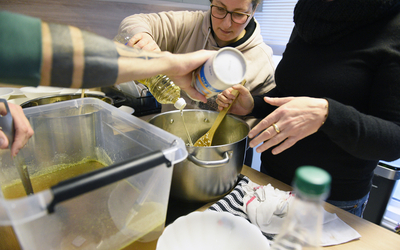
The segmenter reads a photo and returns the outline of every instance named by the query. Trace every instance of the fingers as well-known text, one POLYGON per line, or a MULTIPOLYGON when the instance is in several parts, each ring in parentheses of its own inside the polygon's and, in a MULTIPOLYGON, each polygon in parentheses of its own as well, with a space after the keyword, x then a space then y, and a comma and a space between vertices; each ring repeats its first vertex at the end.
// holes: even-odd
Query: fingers
POLYGON ((161 51, 158 45, 157 44, 149 34, 145 33, 139 33, 135 35, 128 41, 127 45, 135 48, 142 49, 148 51, 161 51))
POLYGON ((278 124, 274 125, 278 128, 275 129, 272 124, 273 123, 269 123, 266 119, 264 119, 255 126, 249 133, 249 138, 255 138, 250 142, 249 147, 254 147, 261 143, 271 139, 274 138, 274 141, 278 140, 274 137, 279 135, 282 131, 282 127, 281 129, 278 124))
POLYGON ((232 103, 235 96, 232 94, 231 93, 233 89, 234 88, 229 88, 225 90, 217 95, 216 103, 218 104, 218 109, 221 110, 227 107, 232 103))
MULTIPOLYGON (((0 130, 0 149, 4 149, 8 148, 8 144, 9 144, 7 136, 6 136, 2 130, 0 130)), ((3 102, 0 102, 0 115, 3 116, 7 115, 7 111, 5 106, 3 102)))
POLYGON ((218 110, 222 111, 225 107, 226 109, 232 101, 232 99, 228 99, 224 94, 221 93, 217 95, 216 103, 218 104, 218 110))
MULTIPOLYGON (((205 50, 201 50, 197 51, 183 54, 171 54, 167 57, 163 58, 168 60, 167 66, 169 66, 164 73, 171 77, 178 76, 182 76, 190 74, 191 78, 192 72, 197 69, 203 64, 218 51, 205 50)), ((166 52, 161 52, 164 53, 166 52)))
POLYGON ((132 47, 139 41, 142 39, 142 33, 139 33, 135 35, 131 37, 131 38, 126 45, 132 47))
POLYGON ((196 90, 194 87, 190 86, 186 88, 182 88, 182 90, 186 92, 189 96, 191 98, 195 100, 200 101, 204 103, 207 103, 207 101, 206 97, 196 90))
POLYGON ((6 149, 8 148, 8 144, 9 144, 7 136, 0 130, 0 149, 6 149))
POLYGON ((197 69, 203 65, 208 59, 215 55, 218 51, 212 50, 199 50, 197 51, 184 54, 174 54, 180 57, 181 62, 178 61, 178 63, 182 64, 182 62, 184 62, 188 59, 187 66, 190 66, 192 69, 192 71, 197 69))
POLYGON ((293 137, 289 137, 285 140, 271 151, 272 153, 272 154, 276 155, 293 146, 293 145, 299 140, 293 137))
MULTIPOLYGON (((255 126, 251 130, 248 135, 249 135, 249 138, 253 138, 263 131, 266 130, 270 129, 271 133, 273 129, 274 128, 270 128, 273 122, 271 121, 270 121, 269 117, 267 117, 262 120, 255 126)), ((262 141, 258 142, 261 143, 262 141)))
POLYGON ((149 43, 143 42, 145 41, 141 41, 137 43, 132 47, 148 51, 154 51, 159 52, 161 51, 157 44, 153 41, 149 43))
POLYGON ((28 120, 23 112, 22 108, 19 106, 11 103, 7 104, 9 105, 10 111, 12 115, 14 123, 14 131, 15 129, 14 141, 11 147, 11 153, 13 157, 15 157, 21 148, 25 146, 29 139, 33 136, 34 132, 28 120))
POLYGON ((248 145, 253 148, 260 144, 262 144, 256 148, 256 152, 260 153, 274 146, 279 145, 272 150, 272 153, 275 154, 281 153, 281 152, 295 144, 296 140, 287 137, 287 136, 277 123, 274 123, 269 126, 263 131, 254 138, 248 145))
POLYGON ((237 84, 232 87, 225 90, 219 94, 218 94, 216 102, 217 102, 219 111, 220 110, 222 110, 227 107, 234 101, 236 95, 232 94, 232 90, 237 90, 239 93, 237 100, 232 106, 229 112, 234 114, 241 115, 246 115, 251 112, 254 106, 254 101, 248 89, 241 85, 242 84, 237 84))
POLYGON ((267 97, 264 97, 264 101, 274 106, 280 106, 289 102, 295 98, 293 97, 276 98, 267 97))

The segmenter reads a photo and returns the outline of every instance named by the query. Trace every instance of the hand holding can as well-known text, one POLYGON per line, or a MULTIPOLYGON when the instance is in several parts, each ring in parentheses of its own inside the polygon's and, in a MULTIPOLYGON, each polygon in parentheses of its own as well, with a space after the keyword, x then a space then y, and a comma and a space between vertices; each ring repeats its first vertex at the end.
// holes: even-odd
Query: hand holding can
POLYGON ((238 50, 234 48, 230 47, 225 47, 218 51, 218 52, 215 56, 210 58, 206 62, 201 68, 197 70, 196 74, 195 89, 204 95, 207 99, 218 94, 228 88, 234 85, 238 84, 244 80, 247 68, 247 64, 245 59, 242 53, 238 50))

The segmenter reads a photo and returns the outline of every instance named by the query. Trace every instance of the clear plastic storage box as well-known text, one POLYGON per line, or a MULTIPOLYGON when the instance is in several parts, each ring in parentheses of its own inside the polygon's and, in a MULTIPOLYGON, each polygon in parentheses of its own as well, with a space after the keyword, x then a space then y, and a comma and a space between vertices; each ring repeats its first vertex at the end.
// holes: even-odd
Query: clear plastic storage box
MULTIPOLYGON (((22 249, 120 249, 137 241, 144 242, 157 239, 164 229, 169 195, 173 165, 185 159, 187 154, 184 142, 179 138, 120 110, 98 99, 85 98, 23 109, 36 133, 18 155, 20 162, 27 166, 32 183, 34 194, 17 198, 8 198, 9 188, 20 184, 19 176, 9 150, 1 150, 0 173, 1 196, 0 201, 0 230, 2 246, 8 246, 4 239, 12 241, 12 236, 4 235, 12 226, 22 249), (55 180, 48 174, 59 173, 65 178, 68 174, 61 171, 91 160, 102 164, 103 166, 63 181, 41 191, 36 191, 43 175, 51 181, 55 180)), ((23 187, 10 193, 24 192, 23 187)))

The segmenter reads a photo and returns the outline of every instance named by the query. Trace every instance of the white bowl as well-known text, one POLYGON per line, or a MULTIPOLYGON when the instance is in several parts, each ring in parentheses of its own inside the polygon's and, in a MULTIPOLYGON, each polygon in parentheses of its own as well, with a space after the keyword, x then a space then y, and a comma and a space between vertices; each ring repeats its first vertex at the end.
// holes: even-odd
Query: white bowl
POLYGON ((163 233, 158 240, 156 250, 215 250, 242 250, 246 249, 257 250, 264 250, 270 248, 267 238, 263 236, 259 228, 243 218, 236 216, 227 212, 222 212, 207 211, 203 212, 193 212, 186 216, 180 217, 171 224, 167 226, 163 233))
POLYGON ((0 98, 8 100, 11 95, 14 91, 12 88, 0 88, 0 98))
POLYGON ((60 94, 63 89, 64 88, 53 87, 40 86, 36 87, 24 87, 20 89, 23 94, 27 97, 31 99, 47 96, 50 96, 60 94))

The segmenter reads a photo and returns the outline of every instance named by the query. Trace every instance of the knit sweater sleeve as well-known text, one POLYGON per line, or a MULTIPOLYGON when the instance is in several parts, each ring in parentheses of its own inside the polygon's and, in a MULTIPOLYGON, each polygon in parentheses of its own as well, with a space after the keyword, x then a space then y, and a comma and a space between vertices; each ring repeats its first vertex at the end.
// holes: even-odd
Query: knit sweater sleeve
MULTIPOLYGON (((329 104, 329 115, 324 125, 320 128, 332 141, 351 154, 362 159, 373 160, 381 160, 392 161, 400 157, 400 65, 394 61, 392 62, 387 62, 378 69, 375 79, 376 83, 370 93, 368 108, 367 112, 361 112, 352 107, 328 98, 329 104)), ((398 55, 400 59, 400 52, 397 52, 398 55)))
POLYGON ((193 12, 187 11, 168 11, 170 12, 165 12, 145 14, 137 14, 126 17, 121 23, 119 29, 119 33, 127 33, 131 34, 146 33, 150 34, 162 51, 167 51, 174 52, 176 47, 179 43, 178 41, 189 38, 194 30, 193 25, 201 25, 204 15, 204 11, 197 11, 193 12))
POLYGON ((267 103, 263 100, 265 96, 272 97, 283 97, 282 93, 279 91, 278 87, 276 87, 274 88, 268 92, 263 94, 264 95, 257 95, 253 97, 254 101, 254 107, 252 111, 249 115, 249 116, 253 116, 256 118, 261 119, 265 117, 271 113, 277 108, 267 103))

